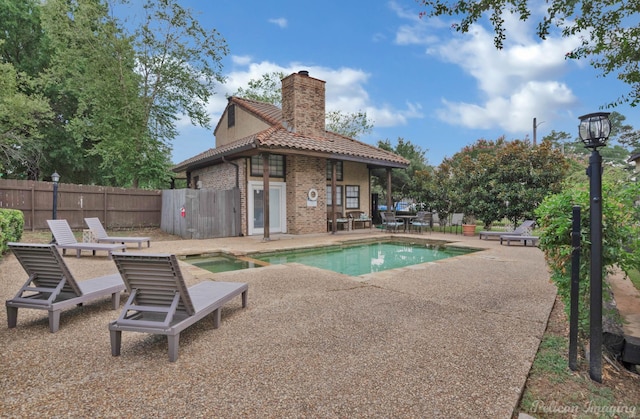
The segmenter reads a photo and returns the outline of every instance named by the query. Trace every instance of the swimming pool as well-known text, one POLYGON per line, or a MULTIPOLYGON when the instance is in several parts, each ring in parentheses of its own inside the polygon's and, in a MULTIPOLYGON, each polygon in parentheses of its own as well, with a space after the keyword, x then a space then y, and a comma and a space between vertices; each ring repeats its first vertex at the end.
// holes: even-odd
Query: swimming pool
POLYGON ((268 254, 252 255, 255 259, 273 264, 279 264, 295 262, 314 267, 330 270, 352 276, 356 276, 430 262, 474 252, 477 249, 460 248, 426 244, 395 242, 377 242, 356 245, 334 246, 305 250, 287 251, 268 254))
POLYGON ((193 265, 209 271, 215 273, 238 270, 258 267, 255 262, 249 260, 237 258, 231 256, 219 255, 212 256, 204 256, 186 259, 187 262, 193 265))
POLYGON ((475 252, 479 249, 451 247, 440 244, 393 241, 378 241, 363 243, 337 245, 308 249, 300 249, 267 253, 258 253, 239 258, 235 258, 221 255, 201 258, 187 259, 189 263, 215 273, 233 270, 253 268, 274 264, 282 264, 295 262, 352 276, 356 276, 430 262, 475 252))

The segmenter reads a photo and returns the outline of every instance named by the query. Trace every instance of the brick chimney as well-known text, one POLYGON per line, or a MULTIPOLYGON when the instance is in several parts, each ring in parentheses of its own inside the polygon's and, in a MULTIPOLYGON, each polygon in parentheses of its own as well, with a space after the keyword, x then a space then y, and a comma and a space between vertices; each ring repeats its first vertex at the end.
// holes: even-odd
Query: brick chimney
POLYGON ((297 133, 318 136, 323 136, 325 132, 325 81, 310 77, 308 71, 299 71, 288 76, 282 80, 282 115, 287 128, 297 133))

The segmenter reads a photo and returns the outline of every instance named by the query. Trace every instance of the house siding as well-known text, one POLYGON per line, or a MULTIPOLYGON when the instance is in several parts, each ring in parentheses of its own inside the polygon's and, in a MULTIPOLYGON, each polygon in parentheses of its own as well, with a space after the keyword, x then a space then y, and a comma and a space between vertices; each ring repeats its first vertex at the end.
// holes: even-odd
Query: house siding
POLYGON ((215 132, 214 131, 216 148, 220 147, 237 140, 259 132, 270 127, 270 125, 256 117, 239 106, 235 105, 235 123, 233 127, 228 127, 228 106, 225 110, 221 118, 221 120, 215 132))

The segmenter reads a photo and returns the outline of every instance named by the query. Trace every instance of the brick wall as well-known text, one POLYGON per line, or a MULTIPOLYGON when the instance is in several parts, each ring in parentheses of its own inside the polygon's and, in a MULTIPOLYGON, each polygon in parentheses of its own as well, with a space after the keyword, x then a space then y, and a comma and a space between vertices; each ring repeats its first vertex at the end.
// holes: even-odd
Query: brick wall
POLYGON ((307 72, 300 72, 289 75, 282 82, 282 115, 285 122, 289 128, 298 133, 312 135, 323 136, 325 132, 325 82, 308 76, 307 72))
POLYGON ((287 189, 287 226, 289 234, 304 234, 326 232, 326 159, 304 156, 288 156, 286 169, 287 189), (308 192, 312 188, 317 190, 318 196, 315 206, 308 206, 307 200, 308 192))

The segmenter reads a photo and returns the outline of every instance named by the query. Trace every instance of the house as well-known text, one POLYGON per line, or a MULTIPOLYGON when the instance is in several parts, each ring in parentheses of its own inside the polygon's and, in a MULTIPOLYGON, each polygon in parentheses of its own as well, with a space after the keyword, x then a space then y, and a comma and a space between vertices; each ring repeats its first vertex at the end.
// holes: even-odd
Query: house
POLYGON ((345 214, 354 211, 372 214, 371 199, 370 171, 375 168, 386 168, 389 180, 392 168, 407 168, 409 161, 395 154, 344 136, 325 130, 325 82, 309 76, 307 70, 289 75, 282 80, 282 110, 274 105, 236 97, 230 97, 226 108, 215 129, 216 147, 179 163, 173 168, 173 172, 186 172, 189 188, 240 189, 241 232, 245 235, 263 235, 268 240, 269 233, 284 232, 292 234, 304 234, 326 232, 329 224, 335 233, 336 222, 327 223, 337 213, 345 214))

